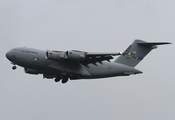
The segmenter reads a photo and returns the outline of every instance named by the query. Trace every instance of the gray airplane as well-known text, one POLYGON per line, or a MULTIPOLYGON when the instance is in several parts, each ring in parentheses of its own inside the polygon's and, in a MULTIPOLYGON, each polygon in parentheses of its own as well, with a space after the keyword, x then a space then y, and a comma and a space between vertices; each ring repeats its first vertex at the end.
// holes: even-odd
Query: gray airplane
POLYGON ((12 68, 14 71, 17 67, 15 66, 18 65, 25 68, 24 69, 25 73, 32 74, 43 74, 43 78, 48 78, 52 79, 55 78, 55 82, 59 82, 61 79, 62 83, 67 83, 68 79, 72 80, 83 79, 91 79, 111 77, 118 76, 128 76, 130 75, 142 73, 142 72, 134 68, 151 50, 157 48, 157 46, 155 45, 171 44, 167 42, 147 42, 140 40, 135 40, 124 52, 114 53, 94 53, 74 50, 68 51, 54 51, 56 50, 50 51, 48 50, 46 51, 23 47, 17 48, 15 48, 6 53, 6 56, 11 62, 14 66, 12 68), (119 56, 114 62, 110 62, 111 59, 113 59, 113 56, 117 56, 118 54, 119 56))

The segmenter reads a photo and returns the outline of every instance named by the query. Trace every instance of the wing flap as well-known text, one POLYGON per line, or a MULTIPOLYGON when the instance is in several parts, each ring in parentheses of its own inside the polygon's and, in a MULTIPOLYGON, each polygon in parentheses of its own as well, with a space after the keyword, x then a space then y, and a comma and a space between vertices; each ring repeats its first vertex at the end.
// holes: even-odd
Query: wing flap
POLYGON ((86 52, 85 59, 80 63, 86 64, 100 62, 107 60, 105 61, 110 61, 110 59, 113 59, 113 56, 120 55, 124 54, 122 53, 96 53, 86 52))

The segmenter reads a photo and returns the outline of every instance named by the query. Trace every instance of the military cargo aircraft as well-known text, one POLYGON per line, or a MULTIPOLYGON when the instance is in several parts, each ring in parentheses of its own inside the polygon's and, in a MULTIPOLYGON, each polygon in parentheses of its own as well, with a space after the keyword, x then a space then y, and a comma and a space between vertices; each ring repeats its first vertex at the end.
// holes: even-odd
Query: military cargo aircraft
POLYGON ((30 48, 23 47, 15 48, 6 53, 7 60, 8 58, 14 66, 12 68, 14 71, 17 67, 15 66, 18 65, 25 68, 24 69, 25 73, 32 74, 43 74, 43 78, 54 79, 55 79, 55 83, 56 82, 62 81, 62 83, 66 83, 68 80, 89 79, 104 78, 118 76, 127 76, 135 74, 139 74, 142 73, 141 71, 136 69, 135 66, 153 49, 157 48, 157 45, 170 44, 169 42, 147 42, 140 40, 135 40, 124 52, 112 53, 96 53, 81 51, 73 50, 69 51, 45 50, 41 50, 30 48), (109 60, 113 59, 113 56, 118 56, 116 55, 120 56, 112 62, 109 60))

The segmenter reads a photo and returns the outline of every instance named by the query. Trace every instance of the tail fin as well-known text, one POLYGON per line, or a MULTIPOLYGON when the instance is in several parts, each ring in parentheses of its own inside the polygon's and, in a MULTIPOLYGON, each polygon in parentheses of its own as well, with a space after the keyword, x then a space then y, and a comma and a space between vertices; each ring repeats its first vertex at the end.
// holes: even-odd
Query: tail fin
POLYGON ((151 50, 157 48, 156 44, 157 45, 170 44, 172 43, 164 42, 147 42, 140 40, 135 40, 125 51, 124 53, 128 53, 128 54, 123 56, 119 56, 114 62, 124 64, 129 66, 134 67, 148 54, 151 50))

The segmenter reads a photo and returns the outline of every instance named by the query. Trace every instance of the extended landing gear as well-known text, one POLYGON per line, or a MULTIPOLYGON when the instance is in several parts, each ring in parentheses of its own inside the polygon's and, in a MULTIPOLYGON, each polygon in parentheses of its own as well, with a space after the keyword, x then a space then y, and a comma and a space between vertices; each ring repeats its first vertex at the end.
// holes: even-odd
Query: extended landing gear
POLYGON ((63 84, 67 82, 68 80, 68 78, 66 77, 62 79, 62 82, 63 84))
POLYGON ((62 78, 59 77, 55 78, 55 82, 59 82, 61 79, 62 78))
POLYGON ((63 84, 67 82, 68 81, 68 77, 64 77, 64 78, 57 77, 56 79, 55 77, 55 82, 59 82, 62 78, 62 82, 63 84))
POLYGON ((13 66, 12 69, 14 70, 18 67, 15 66, 13 66))

